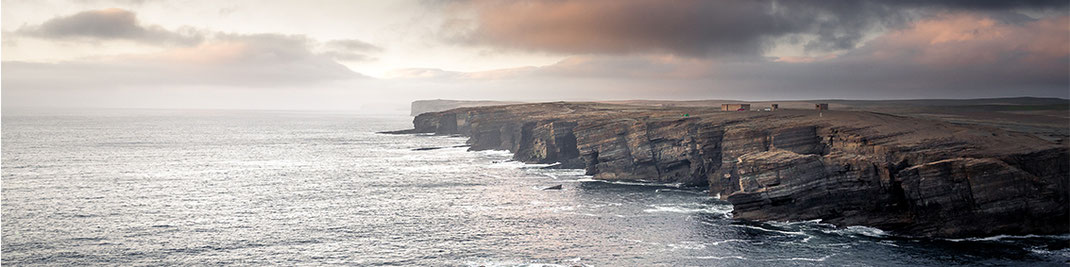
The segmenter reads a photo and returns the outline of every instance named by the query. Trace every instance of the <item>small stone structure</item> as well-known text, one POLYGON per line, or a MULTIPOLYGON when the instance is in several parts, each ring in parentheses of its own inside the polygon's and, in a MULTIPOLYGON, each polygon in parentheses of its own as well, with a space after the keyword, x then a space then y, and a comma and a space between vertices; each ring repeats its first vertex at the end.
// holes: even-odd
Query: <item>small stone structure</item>
POLYGON ((750 109, 750 104, 722 104, 721 109, 723 111, 749 111, 750 109))
POLYGON ((829 110, 828 104, 826 103, 820 103, 815 105, 816 110, 821 111, 825 110, 829 110))

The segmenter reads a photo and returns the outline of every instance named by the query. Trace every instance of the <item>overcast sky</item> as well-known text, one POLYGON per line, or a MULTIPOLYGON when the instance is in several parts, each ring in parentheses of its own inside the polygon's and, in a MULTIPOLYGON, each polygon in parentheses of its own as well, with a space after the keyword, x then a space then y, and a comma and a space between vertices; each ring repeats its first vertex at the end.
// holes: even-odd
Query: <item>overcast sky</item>
POLYGON ((249 109, 329 109, 405 113, 411 100, 439 98, 535 101, 621 99, 740 99, 744 100, 958 98, 1025 96, 1070 98, 1070 12, 1067 1, 825 1, 632 1, 153 1, 131 0, 95 1, 4 1, 0 4, 2 33, 2 103, 4 107, 232 108, 249 109))

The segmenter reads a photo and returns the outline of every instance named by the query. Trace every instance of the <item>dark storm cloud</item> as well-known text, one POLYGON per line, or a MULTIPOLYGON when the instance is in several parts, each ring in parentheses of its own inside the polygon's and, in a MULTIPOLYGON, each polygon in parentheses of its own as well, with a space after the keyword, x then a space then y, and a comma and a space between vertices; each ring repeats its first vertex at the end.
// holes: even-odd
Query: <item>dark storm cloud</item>
POLYGON ((884 1, 890 5, 910 6, 923 7, 940 7, 960 9, 996 9, 1019 8, 1047 8, 1064 7, 1068 5, 1068 2, 1063 0, 901 0, 897 1, 884 1))
POLYGON ((1008 65, 981 65, 957 67, 948 67, 912 64, 907 62, 884 62, 874 63, 845 60, 802 64, 782 64, 766 62, 737 62, 718 66, 711 75, 711 92, 738 95, 752 99, 826 99, 955 98, 1002 97, 1027 96, 1070 98, 1068 69, 1064 63, 1061 67, 1033 72, 1036 68, 1016 62, 1008 65))
POLYGON ((72 15, 56 17, 46 21, 39 25, 22 27, 13 33, 20 35, 49 39, 126 40, 157 44, 177 44, 190 45, 200 43, 203 39, 203 34, 194 30, 187 29, 180 31, 171 31, 155 25, 141 25, 135 13, 122 9, 110 8, 106 9, 84 11, 72 15))
MULTIPOLYGON (((1070 97, 1070 50, 1066 49, 1070 41, 1070 16, 1057 16, 1023 22, 1000 20, 987 13, 961 12, 945 13, 916 21, 904 28, 887 32, 845 53, 818 57, 788 57, 762 61, 741 61, 704 57, 691 57, 660 54, 632 55, 577 55, 547 66, 468 73, 428 69, 413 69, 395 73, 398 77, 415 79, 434 80, 450 83, 467 80, 494 80, 507 84, 532 84, 524 81, 554 82, 554 86, 569 86, 570 82, 596 80, 602 82, 594 88, 568 87, 577 94, 591 94, 607 88, 619 88, 603 94, 617 97, 640 98, 651 95, 673 96, 678 97, 712 95, 717 98, 774 99, 809 99, 832 98, 860 99, 901 98, 964 98, 1021 96, 1070 97)), ((522 92, 516 94, 538 94, 538 90, 522 92)))
POLYGON ((711 55, 757 57, 780 41, 800 44, 812 51, 827 51, 853 48, 870 32, 899 27, 927 13, 961 10, 1002 10, 1015 8, 1048 9, 1067 6, 1067 1, 792 1, 654 1, 632 0, 610 1, 545 1, 541 2, 477 0, 453 4, 449 9, 458 15, 444 25, 443 30, 448 40, 469 45, 485 45, 502 48, 574 54, 670 53, 679 55, 698 56, 711 55), (464 16, 475 13, 473 18, 464 16))

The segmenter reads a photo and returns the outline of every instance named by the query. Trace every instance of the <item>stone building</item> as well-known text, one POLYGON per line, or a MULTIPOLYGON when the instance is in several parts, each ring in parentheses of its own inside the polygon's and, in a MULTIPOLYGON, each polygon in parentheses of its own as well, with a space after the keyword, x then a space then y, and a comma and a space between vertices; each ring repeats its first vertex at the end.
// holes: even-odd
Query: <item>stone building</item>
POLYGON ((750 104, 722 104, 722 111, 749 111, 750 109, 750 104))

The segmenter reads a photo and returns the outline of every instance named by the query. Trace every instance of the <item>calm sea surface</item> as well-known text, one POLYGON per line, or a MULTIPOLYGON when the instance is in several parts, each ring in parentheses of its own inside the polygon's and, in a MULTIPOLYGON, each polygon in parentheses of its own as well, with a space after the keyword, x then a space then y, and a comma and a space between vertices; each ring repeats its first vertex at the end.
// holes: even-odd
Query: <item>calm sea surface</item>
POLYGON ((949 265, 1005 264, 1064 266, 1070 258, 1070 236, 995 237, 960 240, 901 239, 867 227, 836 228, 819 222, 763 223, 732 220, 728 203, 711 198, 701 189, 592 181, 578 170, 548 170, 512 161, 505 151, 467 152, 462 137, 383 135, 375 131, 411 128, 411 117, 279 112, 125 110, 36 114, 3 114, 2 125, 2 264, 7 265, 457 265, 719 265, 742 266, 765 265, 949 265), (564 190, 546 191, 539 189, 561 184, 564 190))

